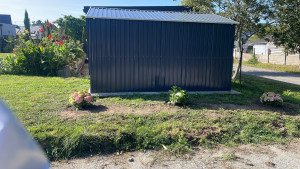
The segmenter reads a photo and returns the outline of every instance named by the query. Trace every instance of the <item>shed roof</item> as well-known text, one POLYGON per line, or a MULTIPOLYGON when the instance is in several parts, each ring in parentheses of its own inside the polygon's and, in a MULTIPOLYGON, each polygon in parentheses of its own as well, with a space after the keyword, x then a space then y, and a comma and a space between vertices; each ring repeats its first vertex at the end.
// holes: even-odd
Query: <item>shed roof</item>
POLYGON ((132 20, 137 20, 158 21, 180 22, 208 23, 225 24, 238 24, 238 22, 213 14, 203 14, 199 13, 183 12, 157 11, 141 10, 117 9, 107 8, 99 8, 91 7, 88 12, 86 18, 92 18, 111 19, 132 20))
POLYGON ((192 10, 192 7, 182 6, 84 6, 84 10, 83 8, 84 13, 87 13, 90 8, 110 8, 127 9, 144 10, 148 10, 163 11, 188 11, 192 10))

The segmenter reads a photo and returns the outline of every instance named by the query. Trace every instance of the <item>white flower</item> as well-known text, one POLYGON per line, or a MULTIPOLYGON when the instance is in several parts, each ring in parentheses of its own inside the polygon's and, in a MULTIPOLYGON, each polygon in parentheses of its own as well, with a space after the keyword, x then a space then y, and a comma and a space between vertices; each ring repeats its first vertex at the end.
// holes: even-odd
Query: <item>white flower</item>
POLYGON ((182 97, 182 93, 178 92, 177 94, 176 92, 176 96, 182 97))

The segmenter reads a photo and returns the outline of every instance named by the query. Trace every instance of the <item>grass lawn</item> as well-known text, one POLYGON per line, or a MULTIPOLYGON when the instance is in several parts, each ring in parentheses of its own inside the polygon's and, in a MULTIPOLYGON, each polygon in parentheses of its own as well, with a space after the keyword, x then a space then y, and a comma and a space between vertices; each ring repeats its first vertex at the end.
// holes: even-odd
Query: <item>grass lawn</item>
POLYGON ((241 88, 238 82, 233 82, 233 89, 243 93, 239 95, 191 95, 189 104, 185 107, 174 107, 164 104, 169 96, 165 94, 157 95, 139 95, 103 98, 98 98, 92 110, 75 112, 68 106, 68 98, 71 93, 78 90, 87 90, 89 86, 89 80, 80 78, 39 77, 31 76, 0 75, 0 96, 3 100, 17 115, 30 133, 42 146, 51 160, 66 158, 72 158, 92 154, 109 152, 139 150, 156 148, 161 149, 163 145, 167 147, 169 152, 176 153, 190 151, 191 146, 200 146, 213 147, 221 144, 232 146, 239 144, 278 143, 284 143, 296 137, 300 137, 300 86, 292 85, 254 77, 243 76, 243 84, 241 88), (259 96, 266 91, 272 91, 283 94, 284 106, 276 108, 259 104, 259 96))
POLYGON ((11 55, 13 53, 0 53, 0 59, 4 58, 8 55, 11 55))
MULTIPOLYGON (((291 73, 300 74, 300 72, 299 65, 280 65, 268 63, 262 63, 260 62, 256 64, 249 64, 247 61, 243 61, 243 65, 253 67, 262 68, 266 69, 279 71, 283 72, 287 72, 291 73)), ((238 60, 235 59, 234 63, 238 64, 238 60)))

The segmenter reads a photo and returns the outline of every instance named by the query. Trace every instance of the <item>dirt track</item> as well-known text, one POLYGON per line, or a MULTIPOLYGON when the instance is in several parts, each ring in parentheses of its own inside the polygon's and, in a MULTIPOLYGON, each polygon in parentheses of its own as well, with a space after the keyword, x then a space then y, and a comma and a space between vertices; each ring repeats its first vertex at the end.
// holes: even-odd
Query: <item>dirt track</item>
POLYGON ((176 157, 168 155, 162 151, 132 152, 119 155, 116 154, 110 155, 95 156, 87 158, 77 159, 61 162, 54 162, 51 164, 53 169, 67 169, 71 168, 78 169, 115 168, 113 169, 135 168, 139 169, 144 168, 168 168, 172 169, 187 168, 279 168, 281 169, 300 168, 300 140, 296 140, 291 143, 286 145, 260 145, 254 146, 248 145, 244 145, 237 147, 220 147, 216 149, 211 149, 197 148, 192 155, 185 155, 181 157, 176 157))

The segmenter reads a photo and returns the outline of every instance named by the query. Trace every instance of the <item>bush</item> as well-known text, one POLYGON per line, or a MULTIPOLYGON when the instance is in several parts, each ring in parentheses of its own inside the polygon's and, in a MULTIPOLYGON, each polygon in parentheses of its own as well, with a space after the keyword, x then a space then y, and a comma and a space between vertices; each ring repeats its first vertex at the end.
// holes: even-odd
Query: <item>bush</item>
POLYGON ((183 91, 180 87, 174 86, 171 88, 173 89, 168 91, 171 92, 169 99, 169 103, 175 105, 185 105, 187 103, 188 99, 188 94, 184 89, 183 91))
POLYGON ((260 98, 260 102, 267 105, 271 105, 278 106, 283 104, 283 100, 280 95, 281 94, 276 94, 273 92, 265 92, 260 98))
POLYGON ((257 58, 254 53, 252 56, 252 58, 251 58, 246 62, 249 64, 250 64, 254 65, 259 63, 257 58))
POLYGON ((91 105, 94 100, 90 93, 83 91, 79 91, 81 92, 75 92, 75 93, 71 95, 69 100, 70 104, 74 106, 76 109, 77 110, 81 110, 91 105))
POLYGON ((9 36, 8 39, 4 39, 6 45, 5 46, 3 49, 3 53, 12 53, 15 45, 15 40, 13 36, 9 36))
POLYGON ((23 37, 18 40, 14 55, 9 56, 0 62, 0 68, 4 73, 19 74, 37 75, 48 76, 56 76, 58 70, 68 65, 74 61, 76 61, 80 58, 84 58, 85 55, 82 49, 82 44, 75 42, 71 40, 66 43, 61 41, 59 43, 51 41, 51 38, 43 38, 40 42, 31 40, 25 41, 23 37))

